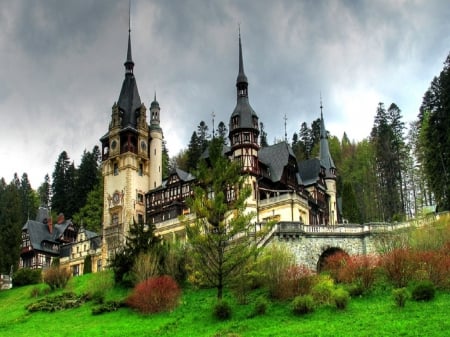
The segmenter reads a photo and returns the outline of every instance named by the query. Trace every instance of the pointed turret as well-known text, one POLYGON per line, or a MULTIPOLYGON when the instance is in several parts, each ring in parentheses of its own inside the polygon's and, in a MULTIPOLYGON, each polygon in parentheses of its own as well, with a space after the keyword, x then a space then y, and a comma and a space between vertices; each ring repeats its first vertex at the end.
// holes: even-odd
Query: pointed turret
POLYGON ((127 57, 124 64, 125 68, 125 78, 123 82, 118 102, 118 106, 121 113, 122 119, 121 127, 124 128, 130 127, 136 130, 137 121, 137 117, 142 104, 139 94, 136 82, 134 75, 134 63, 132 59, 131 44, 131 32, 129 29, 128 40, 127 57))
POLYGON ((320 107, 321 111, 320 132, 320 159, 322 164, 326 170, 326 178, 335 178, 336 174, 336 168, 333 160, 330 153, 329 148, 328 137, 324 122, 323 113, 322 101, 320 107))
POLYGON ((237 94, 237 101, 236 106, 230 118, 229 130, 229 136, 231 147, 231 151, 234 158, 241 161, 243 171, 254 174, 258 174, 258 160, 257 153, 259 149, 258 139, 259 133, 259 124, 257 115, 250 105, 248 97, 248 81, 244 71, 241 37, 239 29, 239 69, 236 82, 237 94))

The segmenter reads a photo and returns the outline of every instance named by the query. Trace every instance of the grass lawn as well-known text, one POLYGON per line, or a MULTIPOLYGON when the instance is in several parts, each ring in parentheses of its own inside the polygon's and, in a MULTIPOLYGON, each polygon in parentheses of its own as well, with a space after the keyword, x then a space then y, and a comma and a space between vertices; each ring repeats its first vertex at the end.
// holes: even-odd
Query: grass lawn
MULTIPOLYGON (((332 307, 323 307, 311 314, 301 317, 295 316, 290 312, 289 303, 271 302, 266 315, 253 318, 247 318, 253 308, 252 303, 245 305, 235 304, 232 298, 228 299, 233 308, 233 316, 231 320, 223 322, 212 319, 211 309, 215 301, 215 290, 184 290, 180 306, 172 312, 145 316, 123 307, 117 311, 96 316, 90 314, 94 305, 91 301, 78 308, 49 313, 41 312, 28 313, 24 306, 37 300, 30 295, 34 285, 0 292, 0 336, 134 336, 246 336, 359 336, 450 336, 450 328, 449 312, 450 306, 450 293, 439 292, 432 302, 418 302, 408 301, 403 309, 395 306, 390 294, 375 295, 351 300, 347 309, 343 311, 339 311, 332 307)), ((75 278, 69 282, 68 289, 80 294, 87 290, 92 274, 75 278)), ((115 289, 108 294, 108 298, 122 298, 127 295, 124 289, 115 289)))

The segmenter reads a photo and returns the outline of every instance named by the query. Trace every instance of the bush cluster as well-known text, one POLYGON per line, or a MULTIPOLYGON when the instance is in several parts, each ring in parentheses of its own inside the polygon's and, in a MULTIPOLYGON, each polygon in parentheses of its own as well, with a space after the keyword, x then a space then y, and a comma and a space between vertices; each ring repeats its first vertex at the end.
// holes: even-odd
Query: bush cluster
POLYGON ((172 310, 177 306, 181 293, 181 291, 177 283, 169 276, 166 275, 162 276, 150 278, 137 284, 131 294, 126 301, 126 304, 142 313, 153 313, 172 310))
POLYGON ((296 315, 303 315, 314 311, 315 307, 315 302, 313 296, 309 295, 301 295, 303 296, 299 296, 295 297, 291 304, 292 308, 292 312, 296 315))
POLYGON ((14 287, 18 287, 27 285, 36 284, 40 283, 42 280, 42 276, 41 269, 22 268, 14 272, 12 281, 14 287))
POLYGON ((433 299, 434 299, 436 289, 434 285, 431 281, 426 280, 418 283, 413 287, 412 294, 412 298, 416 301, 429 301, 433 299))
POLYGON ((368 255, 360 255, 350 256, 344 253, 340 252, 328 257, 325 262, 324 268, 337 283, 342 283, 353 284, 358 287, 358 292, 363 293, 369 291, 374 285, 376 278, 376 272, 379 265, 379 260, 376 256, 368 255))
POLYGON ((71 274, 69 270, 55 266, 54 266, 44 271, 43 280, 46 284, 48 284, 51 290, 60 289, 64 289, 67 284, 70 278, 71 278, 71 274))
POLYGON ((51 312, 72 308, 78 307, 82 304, 87 300, 86 296, 80 296, 70 292, 59 295, 51 297, 46 297, 34 303, 29 304, 26 308, 30 312, 42 311, 51 312))
POLYGON ((107 301, 105 302, 100 304, 96 306, 92 309, 92 314, 95 315, 99 315, 104 313, 116 311, 121 307, 123 306, 123 303, 119 301, 107 301))
POLYGON ((335 289, 333 293, 333 300, 335 305, 337 309, 342 310, 346 309, 350 300, 350 296, 348 292, 345 290, 341 288, 337 288, 339 289, 335 289))
POLYGON ((392 294, 395 304, 399 307, 404 307, 410 295, 407 289, 407 288, 402 287, 404 288, 397 288, 392 290, 392 294))
POLYGON ((213 317, 214 317, 219 320, 227 320, 231 318, 232 314, 232 310, 230 305, 226 301, 222 300, 216 303, 213 308, 213 317))

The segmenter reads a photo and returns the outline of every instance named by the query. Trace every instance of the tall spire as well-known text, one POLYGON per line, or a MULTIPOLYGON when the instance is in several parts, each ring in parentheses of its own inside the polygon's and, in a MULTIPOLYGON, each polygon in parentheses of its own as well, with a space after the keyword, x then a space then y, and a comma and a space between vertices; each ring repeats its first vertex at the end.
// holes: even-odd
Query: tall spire
POLYGON ((131 44, 131 0, 130 0, 129 5, 129 18, 128 41, 127 56, 126 60, 124 64, 126 72, 126 74, 133 74, 134 63, 132 59, 131 44))
POLYGON ((323 111, 322 98, 320 98, 320 108, 321 112, 320 127, 320 160, 322 164, 326 170, 326 178, 334 178, 336 173, 336 167, 330 153, 329 148, 327 132, 325 128, 324 120, 323 115, 323 111))
POLYGON ((135 129, 137 125, 137 119, 142 104, 140 98, 135 77, 133 71, 134 67, 134 63, 132 59, 131 44, 131 3, 130 1, 129 14, 128 37, 127 56, 124 64, 125 68, 125 77, 119 97, 118 102, 119 109, 122 114, 122 118, 121 125, 123 128, 130 127, 135 129))
POLYGON ((242 53, 241 36, 240 29, 240 25, 239 27, 239 71, 238 76, 236 82, 237 85, 241 83, 242 84, 248 84, 248 81, 246 76, 244 72, 243 60, 242 53))

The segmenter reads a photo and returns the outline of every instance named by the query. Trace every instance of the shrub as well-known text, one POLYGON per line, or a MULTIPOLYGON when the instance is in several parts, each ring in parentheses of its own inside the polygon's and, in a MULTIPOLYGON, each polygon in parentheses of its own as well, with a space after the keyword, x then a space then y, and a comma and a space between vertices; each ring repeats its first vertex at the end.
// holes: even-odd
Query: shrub
POLYGON ((254 261, 247 261, 246 264, 238 267, 233 274, 230 281, 230 287, 236 299, 239 304, 248 304, 248 297, 255 284, 254 279, 254 261))
POLYGON ((119 301, 109 301, 102 303, 92 309, 92 315, 99 315, 108 312, 116 311, 117 310, 124 305, 123 304, 123 303, 119 301))
POLYGON ((256 299, 256 301, 253 310, 249 316, 249 318, 252 318, 258 316, 265 315, 267 310, 268 304, 268 302, 266 298, 262 296, 261 296, 256 299))
POLYGON ((292 265, 287 268, 281 276, 280 281, 279 288, 276 292, 276 298, 281 299, 291 299, 299 295, 304 295, 308 294, 311 290, 314 283, 314 276, 311 270, 305 266, 296 265, 292 265))
POLYGON ((159 257, 157 253, 153 252, 147 253, 140 253, 134 260, 133 265, 131 269, 131 275, 133 282, 135 285, 152 277, 158 276, 159 270, 159 257))
POLYGON ((301 295, 303 296, 299 296, 295 297, 291 304, 293 313, 296 315, 303 315, 314 311, 314 298, 310 295, 301 295))
POLYGON ((326 275, 320 275, 318 279, 316 284, 312 288, 311 293, 316 303, 321 304, 330 304, 332 303, 334 288, 334 284, 333 280, 330 276, 326 275))
POLYGON ((31 297, 35 298, 44 295, 46 295, 50 292, 50 288, 46 285, 38 285, 36 286, 35 286, 31 289, 30 296, 31 297))
POLYGON ((181 291, 177 283, 169 276, 165 275, 165 276, 156 277, 148 279, 136 285, 132 293, 126 301, 127 305, 143 313, 152 313, 171 310, 177 306, 181 292, 181 291))
POLYGON ((12 281, 14 287, 18 287, 28 285, 41 283, 42 277, 41 269, 22 268, 14 272, 12 281))
POLYGON ((64 289, 71 276, 71 274, 69 270, 55 266, 48 268, 44 273, 43 278, 43 279, 45 283, 49 285, 51 290, 60 289, 64 289))
POLYGON ((185 282, 187 278, 187 269, 186 267, 188 254, 186 246, 179 243, 177 243, 167 247, 164 254, 163 273, 170 276, 176 280, 179 285, 185 282))
POLYGON ((81 306, 86 300, 86 296, 80 296, 70 292, 51 297, 46 297, 34 303, 29 304, 26 308, 29 312, 43 311, 47 312, 51 312, 74 308, 81 306))
POLYGON ((92 300, 97 303, 103 303, 107 292, 114 287, 114 283, 113 274, 109 271, 101 271, 93 274, 88 286, 87 293, 92 300))
POLYGON ((399 248, 392 251, 384 255, 381 263, 387 277, 394 287, 400 288, 407 286, 408 282, 413 279, 417 269, 417 264, 414 255, 410 249, 399 248))
POLYGON ((285 276, 286 272, 291 266, 295 265, 295 258, 292 252, 286 246, 275 244, 271 244, 263 250, 257 261, 257 270, 262 279, 261 283, 268 288, 270 297, 275 298, 280 298, 284 296, 280 291, 284 291, 281 285, 285 276))
POLYGON ((230 305, 225 301, 221 300, 214 305, 213 310, 213 315, 216 319, 223 320, 227 320, 231 318, 232 314, 232 310, 230 305))
POLYGON ((337 309, 342 310, 346 309, 350 300, 350 296, 348 292, 345 290, 341 288, 337 288, 339 289, 334 290, 333 295, 333 300, 335 305, 337 309))
POLYGON ((450 255, 442 249, 438 251, 421 251, 415 253, 418 269, 416 273, 415 278, 417 281, 428 280, 432 281, 435 286, 439 288, 445 289, 449 286, 450 274, 450 255))
POLYGON ((329 273, 335 282, 341 282, 341 270, 346 264, 349 257, 345 252, 339 251, 325 258, 325 261, 323 267, 321 271, 328 273, 329 273))
POLYGON ((92 260, 91 255, 87 255, 84 260, 83 274, 87 274, 92 273, 92 260))
POLYGON ((416 301, 428 301, 432 300, 435 296, 435 287, 431 281, 426 280, 418 283, 413 287, 412 294, 412 298, 416 301))
POLYGON ((409 293, 407 289, 403 287, 404 288, 397 288, 392 290, 392 294, 394 301, 398 307, 404 307, 408 298, 409 298, 409 293))
POLYGON ((341 251, 326 258, 324 268, 337 283, 353 283, 359 285, 363 292, 369 291, 372 287, 375 281, 376 275, 376 269, 379 263, 377 257, 368 255, 361 255, 349 256, 341 251))
POLYGON ((363 295, 364 291, 364 290, 361 284, 357 283, 355 283, 347 286, 347 288, 346 288, 349 293, 351 297, 358 297, 363 295))

